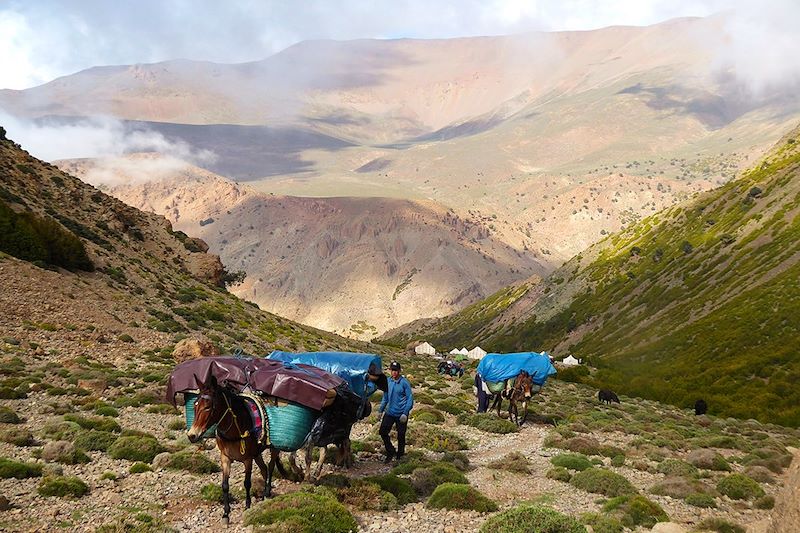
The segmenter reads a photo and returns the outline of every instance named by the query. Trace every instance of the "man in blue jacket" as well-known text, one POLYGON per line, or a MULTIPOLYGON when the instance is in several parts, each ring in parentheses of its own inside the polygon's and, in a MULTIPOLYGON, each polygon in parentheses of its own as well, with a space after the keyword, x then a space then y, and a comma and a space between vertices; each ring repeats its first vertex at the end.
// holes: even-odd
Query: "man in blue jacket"
POLYGON ((383 416, 379 432, 386 449, 386 463, 390 462, 396 456, 398 460, 405 454, 405 440, 408 418, 413 405, 413 396, 411 386, 407 379, 401 376, 401 366, 396 360, 390 364, 391 377, 388 381, 388 390, 384 395, 378 410, 383 416), (398 444, 396 451, 391 441, 389 435, 392 428, 396 423, 398 444))

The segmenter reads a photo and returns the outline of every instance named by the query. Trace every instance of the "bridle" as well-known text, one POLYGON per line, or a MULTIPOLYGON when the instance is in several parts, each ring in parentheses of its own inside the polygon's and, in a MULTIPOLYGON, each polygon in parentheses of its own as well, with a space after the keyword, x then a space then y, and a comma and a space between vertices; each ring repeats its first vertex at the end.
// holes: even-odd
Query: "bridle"
MULTIPOLYGON (((243 456, 245 452, 245 439, 250 437, 250 431, 246 429, 243 433, 238 422, 238 418, 236 414, 233 410, 230 402, 225 392, 220 390, 219 394, 222 396, 226 404, 226 408, 218 420, 213 424, 207 424, 207 426, 217 424, 216 436, 221 439, 229 442, 240 441, 240 451, 243 456), (234 426, 239 437, 231 439, 224 435, 234 426), (223 431, 220 429, 220 425, 230 412, 231 420, 223 431)), ((216 396, 202 393, 195 402, 195 410, 198 400, 205 399, 211 403, 211 411, 215 410, 216 396)))

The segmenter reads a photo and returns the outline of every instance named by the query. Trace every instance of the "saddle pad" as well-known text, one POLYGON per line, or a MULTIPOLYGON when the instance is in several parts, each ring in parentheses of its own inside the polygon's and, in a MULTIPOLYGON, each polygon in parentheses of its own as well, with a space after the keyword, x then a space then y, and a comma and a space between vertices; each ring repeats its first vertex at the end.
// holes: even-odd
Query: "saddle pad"
POLYGON ((255 395, 247 393, 241 393, 240 396, 248 408, 251 418, 251 430, 257 441, 262 444, 269 445, 269 428, 267 422, 267 418, 264 405, 260 398, 255 395))

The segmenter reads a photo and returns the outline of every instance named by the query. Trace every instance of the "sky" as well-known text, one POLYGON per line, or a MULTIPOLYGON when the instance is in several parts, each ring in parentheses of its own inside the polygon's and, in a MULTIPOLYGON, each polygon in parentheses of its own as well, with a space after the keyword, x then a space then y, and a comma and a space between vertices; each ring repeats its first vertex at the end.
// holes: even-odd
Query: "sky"
POLYGON ((800 0, 768 0, 756 10, 751 7, 755 2, 747 0, 623 0, 619 1, 555 0, 314 0, 293 1, 245 0, 222 2, 215 0, 1 0, 0 5, 0 88, 24 89, 97 65, 144 63, 180 58, 230 63, 262 59, 300 41, 313 39, 402 38, 441 38, 518 33, 528 31, 584 30, 616 25, 647 25, 682 16, 705 16, 735 7, 750 11, 750 18, 777 10, 776 20, 785 20, 785 9, 800 17, 800 0))

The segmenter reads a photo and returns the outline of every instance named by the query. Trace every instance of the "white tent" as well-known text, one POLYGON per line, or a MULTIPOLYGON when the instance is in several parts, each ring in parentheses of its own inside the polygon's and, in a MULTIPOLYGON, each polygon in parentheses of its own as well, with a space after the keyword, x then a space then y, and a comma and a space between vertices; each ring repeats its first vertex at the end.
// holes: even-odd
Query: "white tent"
POLYGON ((469 352, 468 351, 465 347, 462 347, 458 352, 459 354, 464 355, 468 355, 469 352))
POLYGON ((580 364, 580 361, 572 356, 573 355, 569 355, 561 361, 561 364, 565 366, 575 366, 580 364))
POLYGON ((434 347, 427 342, 423 342, 423 343, 419 345, 414 348, 415 353, 419 355, 435 355, 436 351, 434 347))
POLYGON ((460 352, 459 350, 454 348, 448 353, 451 355, 456 355, 460 354, 460 352))
POLYGON ((479 360, 484 356, 485 356, 487 352, 482 349, 481 347, 477 346, 476 347, 469 351, 467 355, 471 359, 479 360))

